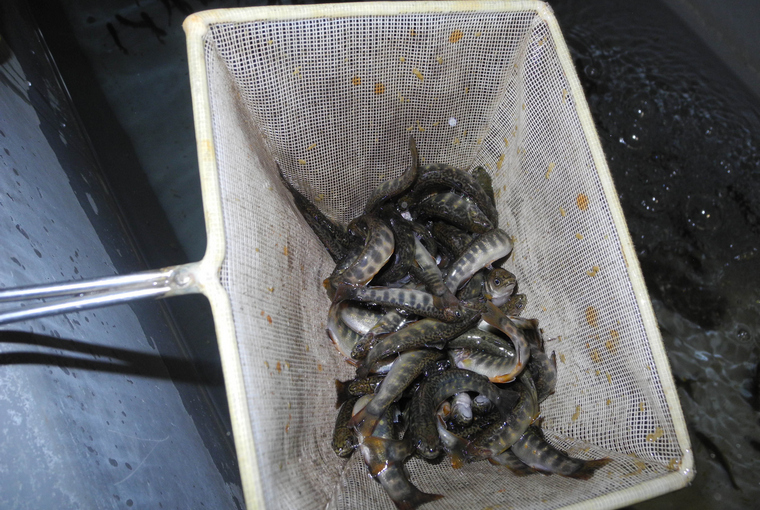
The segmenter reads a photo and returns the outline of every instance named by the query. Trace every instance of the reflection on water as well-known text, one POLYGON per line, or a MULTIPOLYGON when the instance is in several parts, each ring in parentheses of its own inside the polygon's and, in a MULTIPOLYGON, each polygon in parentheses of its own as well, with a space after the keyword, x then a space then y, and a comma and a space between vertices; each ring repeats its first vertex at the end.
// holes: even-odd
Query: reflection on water
POLYGON ((691 488, 641 504, 636 508, 679 508, 746 507, 760 497, 757 474, 760 470, 759 382, 760 340, 760 260, 760 167, 758 102, 681 22, 657 1, 632 2, 582 1, 551 1, 573 57, 606 153, 667 348, 695 452, 698 474, 691 488))

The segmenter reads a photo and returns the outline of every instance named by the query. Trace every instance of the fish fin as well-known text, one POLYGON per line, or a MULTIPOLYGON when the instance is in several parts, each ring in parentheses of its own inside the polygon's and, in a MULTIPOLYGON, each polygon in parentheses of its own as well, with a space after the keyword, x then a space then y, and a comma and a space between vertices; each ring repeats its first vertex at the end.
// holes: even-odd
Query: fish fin
POLYGON ((484 312, 480 318, 485 321, 492 326, 498 328, 500 327, 499 320, 502 317, 506 315, 488 299, 485 304, 485 308, 484 312))
POLYGON ((356 374, 357 378, 364 378, 368 377, 370 368, 369 366, 362 362, 362 363, 357 365, 356 374))
POLYGON ((332 297, 332 304, 339 303, 343 301, 353 299, 356 294, 356 286, 352 285, 348 283, 339 283, 335 288, 334 293, 332 297))
POLYGON ((347 425, 350 429, 354 430, 357 436, 369 439, 375 428, 380 418, 381 417, 368 413, 366 406, 348 420, 347 425))
POLYGON ((501 416, 508 416, 511 412, 520 397, 520 393, 509 388, 499 389, 499 402, 495 403, 498 411, 500 412, 501 416))
POLYGON ((398 464, 400 466, 411 453, 411 449, 408 442, 374 436, 364 437, 362 442, 365 452, 364 460, 369 470, 371 476, 375 477, 390 465, 398 464))
POLYGON ((596 470, 602 467, 611 462, 612 458, 604 458, 602 459, 586 461, 583 467, 574 473, 567 477, 583 480, 587 480, 591 478, 596 470))
POLYGON ((335 383, 337 396, 336 405, 336 409, 340 407, 343 403, 351 398, 348 388, 351 380, 345 381, 341 381, 336 378, 335 383))
POLYGON ((411 498, 398 501, 393 501, 398 510, 414 510, 423 504, 441 499, 445 496, 442 495, 425 493, 417 489, 413 496, 411 498))

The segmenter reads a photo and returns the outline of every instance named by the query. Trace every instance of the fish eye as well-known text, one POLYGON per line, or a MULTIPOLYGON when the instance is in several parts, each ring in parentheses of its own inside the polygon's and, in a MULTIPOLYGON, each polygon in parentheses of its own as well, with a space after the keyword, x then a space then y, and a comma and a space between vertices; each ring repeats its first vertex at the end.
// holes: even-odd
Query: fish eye
POLYGON ((455 311, 455 316, 458 318, 462 317, 461 316, 461 312, 459 311, 455 311))
POLYGON ((501 280, 498 278, 494 278, 493 283, 495 284, 493 285, 500 286, 501 284, 501 280))

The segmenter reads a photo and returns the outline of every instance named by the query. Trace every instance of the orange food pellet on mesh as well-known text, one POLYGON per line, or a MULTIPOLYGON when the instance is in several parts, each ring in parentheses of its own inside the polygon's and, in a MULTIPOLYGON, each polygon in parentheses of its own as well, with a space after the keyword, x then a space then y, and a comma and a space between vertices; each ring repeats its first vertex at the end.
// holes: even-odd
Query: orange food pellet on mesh
POLYGON ((596 309, 592 306, 588 306, 585 311, 586 320, 589 325, 594 328, 598 327, 598 313, 596 309))
POLYGON ((450 43, 455 43, 459 41, 463 38, 463 34, 464 35, 462 31, 457 29, 453 31, 450 35, 449 40, 450 43))
POLYGON ((385 85, 381 83, 376 83, 374 87, 374 90, 375 94, 380 95, 384 93, 386 89, 385 85))
POLYGON ((272 319, 270 315, 267 315, 266 318, 269 324, 272 324, 272 319))
POLYGON ((357 76, 354 76, 351 80, 352 85, 357 86, 361 84, 361 78, 357 76))
POLYGON ((279 374, 282 370, 282 366, 279 360, 276 364, 276 370, 279 374))
POLYGON ((576 200, 577 205, 580 210, 584 211, 588 209, 589 207, 589 200, 588 196, 582 193, 581 193, 577 195, 576 200))

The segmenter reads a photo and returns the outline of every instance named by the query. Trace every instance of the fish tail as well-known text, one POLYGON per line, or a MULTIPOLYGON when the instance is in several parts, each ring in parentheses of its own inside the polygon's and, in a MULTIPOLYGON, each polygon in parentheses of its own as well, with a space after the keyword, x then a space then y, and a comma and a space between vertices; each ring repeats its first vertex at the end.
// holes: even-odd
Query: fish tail
POLYGON ((583 467, 574 473, 568 476, 571 478, 583 480, 587 480, 591 478, 596 470, 602 467, 611 462, 612 458, 604 458, 602 459, 586 461, 583 467))
POLYGON ((349 390, 349 385, 351 381, 347 381, 343 382, 336 379, 335 382, 337 396, 336 405, 336 409, 340 407, 344 402, 351 398, 349 390))
POLYGON ((425 493, 416 489, 414 494, 410 498, 399 501, 393 501, 397 509, 402 510, 414 510, 423 504, 441 499, 445 496, 442 495, 425 493))

